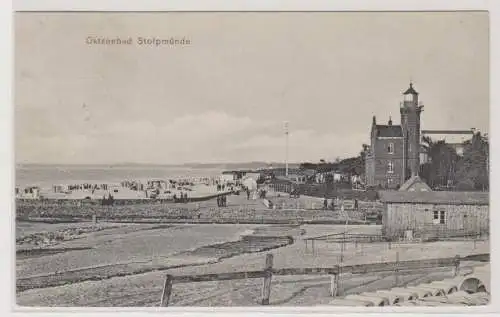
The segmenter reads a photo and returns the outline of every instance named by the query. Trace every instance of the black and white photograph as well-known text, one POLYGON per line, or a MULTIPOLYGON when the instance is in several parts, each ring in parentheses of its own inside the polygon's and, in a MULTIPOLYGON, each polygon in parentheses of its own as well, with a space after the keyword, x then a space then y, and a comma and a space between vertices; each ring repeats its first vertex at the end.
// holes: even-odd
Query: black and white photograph
POLYGON ((490 245, 490 20, 488 11, 216 12, 17 12, 13 16, 13 108, 15 176, 12 193, 15 197, 15 300, 17 307, 281 307, 443 307, 485 306, 491 304, 490 245))

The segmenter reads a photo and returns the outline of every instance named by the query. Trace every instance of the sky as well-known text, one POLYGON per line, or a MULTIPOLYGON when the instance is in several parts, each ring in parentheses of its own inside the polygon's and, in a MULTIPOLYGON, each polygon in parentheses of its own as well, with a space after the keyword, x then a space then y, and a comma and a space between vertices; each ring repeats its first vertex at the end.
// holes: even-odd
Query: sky
POLYGON ((289 122, 288 160, 292 162, 330 160, 358 155, 363 143, 367 144, 373 115, 381 125, 391 117, 396 125, 400 122, 399 107, 403 92, 412 80, 423 104, 422 130, 477 128, 488 133, 489 125, 489 20, 486 12, 432 12, 270 13, 23 13, 15 15, 15 51, 14 98, 16 163, 104 164, 129 162, 163 164, 268 161, 278 162, 286 160, 284 121, 289 122), (134 45, 91 45, 86 42, 87 37, 132 38, 134 45), (138 37, 161 39, 189 39, 190 45, 138 45, 138 37))

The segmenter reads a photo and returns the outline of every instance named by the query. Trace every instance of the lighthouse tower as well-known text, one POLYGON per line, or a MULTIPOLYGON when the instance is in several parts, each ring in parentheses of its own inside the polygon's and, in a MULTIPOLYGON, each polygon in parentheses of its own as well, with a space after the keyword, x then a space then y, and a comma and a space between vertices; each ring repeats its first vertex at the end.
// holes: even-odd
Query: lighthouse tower
POLYGON ((404 166, 403 173, 403 182, 409 178, 418 175, 420 167, 420 127, 421 113, 423 110, 423 105, 419 104, 419 93, 414 89, 413 85, 410 81, 410 86, 403 94, 403 101, 400 106, 401 124, 404 139, 403 162, 404 166))

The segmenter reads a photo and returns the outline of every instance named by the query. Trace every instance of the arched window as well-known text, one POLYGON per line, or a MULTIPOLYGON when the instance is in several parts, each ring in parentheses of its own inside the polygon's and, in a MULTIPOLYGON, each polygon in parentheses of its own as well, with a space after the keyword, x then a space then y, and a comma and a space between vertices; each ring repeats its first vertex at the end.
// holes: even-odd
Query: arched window
POLYGON ((393 144, 392 142, 388 144, 388 152, 389 154, 393 154, 394 152, 394 142, 393 144))
POLYGON ((412 94, 407 94, 403 96, 404 100, 404 101, 411 102, 413 102, 415 98, 413 97, 416 97, 412 94))
POLYGON ((394 173, 394 165, 392 161, 389 161, 388 163, 388 167, 387 165, 388 168, 387 172, 390 173, 394 173))

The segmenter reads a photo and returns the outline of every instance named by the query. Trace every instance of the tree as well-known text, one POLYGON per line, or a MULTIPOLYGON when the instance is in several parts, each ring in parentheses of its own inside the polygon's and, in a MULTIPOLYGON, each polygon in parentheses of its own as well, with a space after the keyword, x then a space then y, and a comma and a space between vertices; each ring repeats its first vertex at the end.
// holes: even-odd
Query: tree
POLYGON ((483 136, 478 132, 473 135, 471 140, 464 142, 464 153, 459 163, 457 171, 457 178, 459 182, 464 183, 468 182, 473 185, 473 188, 477 190, 489 190, 489 141, 487 135, 483 136))
POLYGON ((303 162, 305 163, 301 163, 299 167, 300 169, 304 170, 308 169, 312 170, 316 170, 317 168, 317 164, 308 162, 303 162))
POLYGON ((443 139, 436 142, 427 136, 423 136, 423 146, 430 160, 431 161, 423 164, 420 169, 420 176, 433 188, 437 186, 448 186, 450 183, 454 185, 456 181, 456 175, 457 165, 460 159, 454 148, 448 144, 443 139))
MULTIPOLYGON (((360 176, 365 174, 365 165, 366 157, 369 151, 369 145, 365 144, 362 144, 362 149, 358 156, 341 159, 337 157, 334 162, 327 162, 321 158, 318 164, 305 162, 300 164, 300 169, 314 169, 317 173, 321 173, 333 171, 340 171, 344 173, 349 174, 349 176, 355 175, 360 176)), ((349 182, 351 181, 351 177, 349 177, 349 182)))
POLYGON ((362 150, 359 155, 359 166, 357 175, 362 176, 360 175, 365 175, 365 171, 366 157, 368 154, 370 146, 366 144, 362 144, 362 150))

